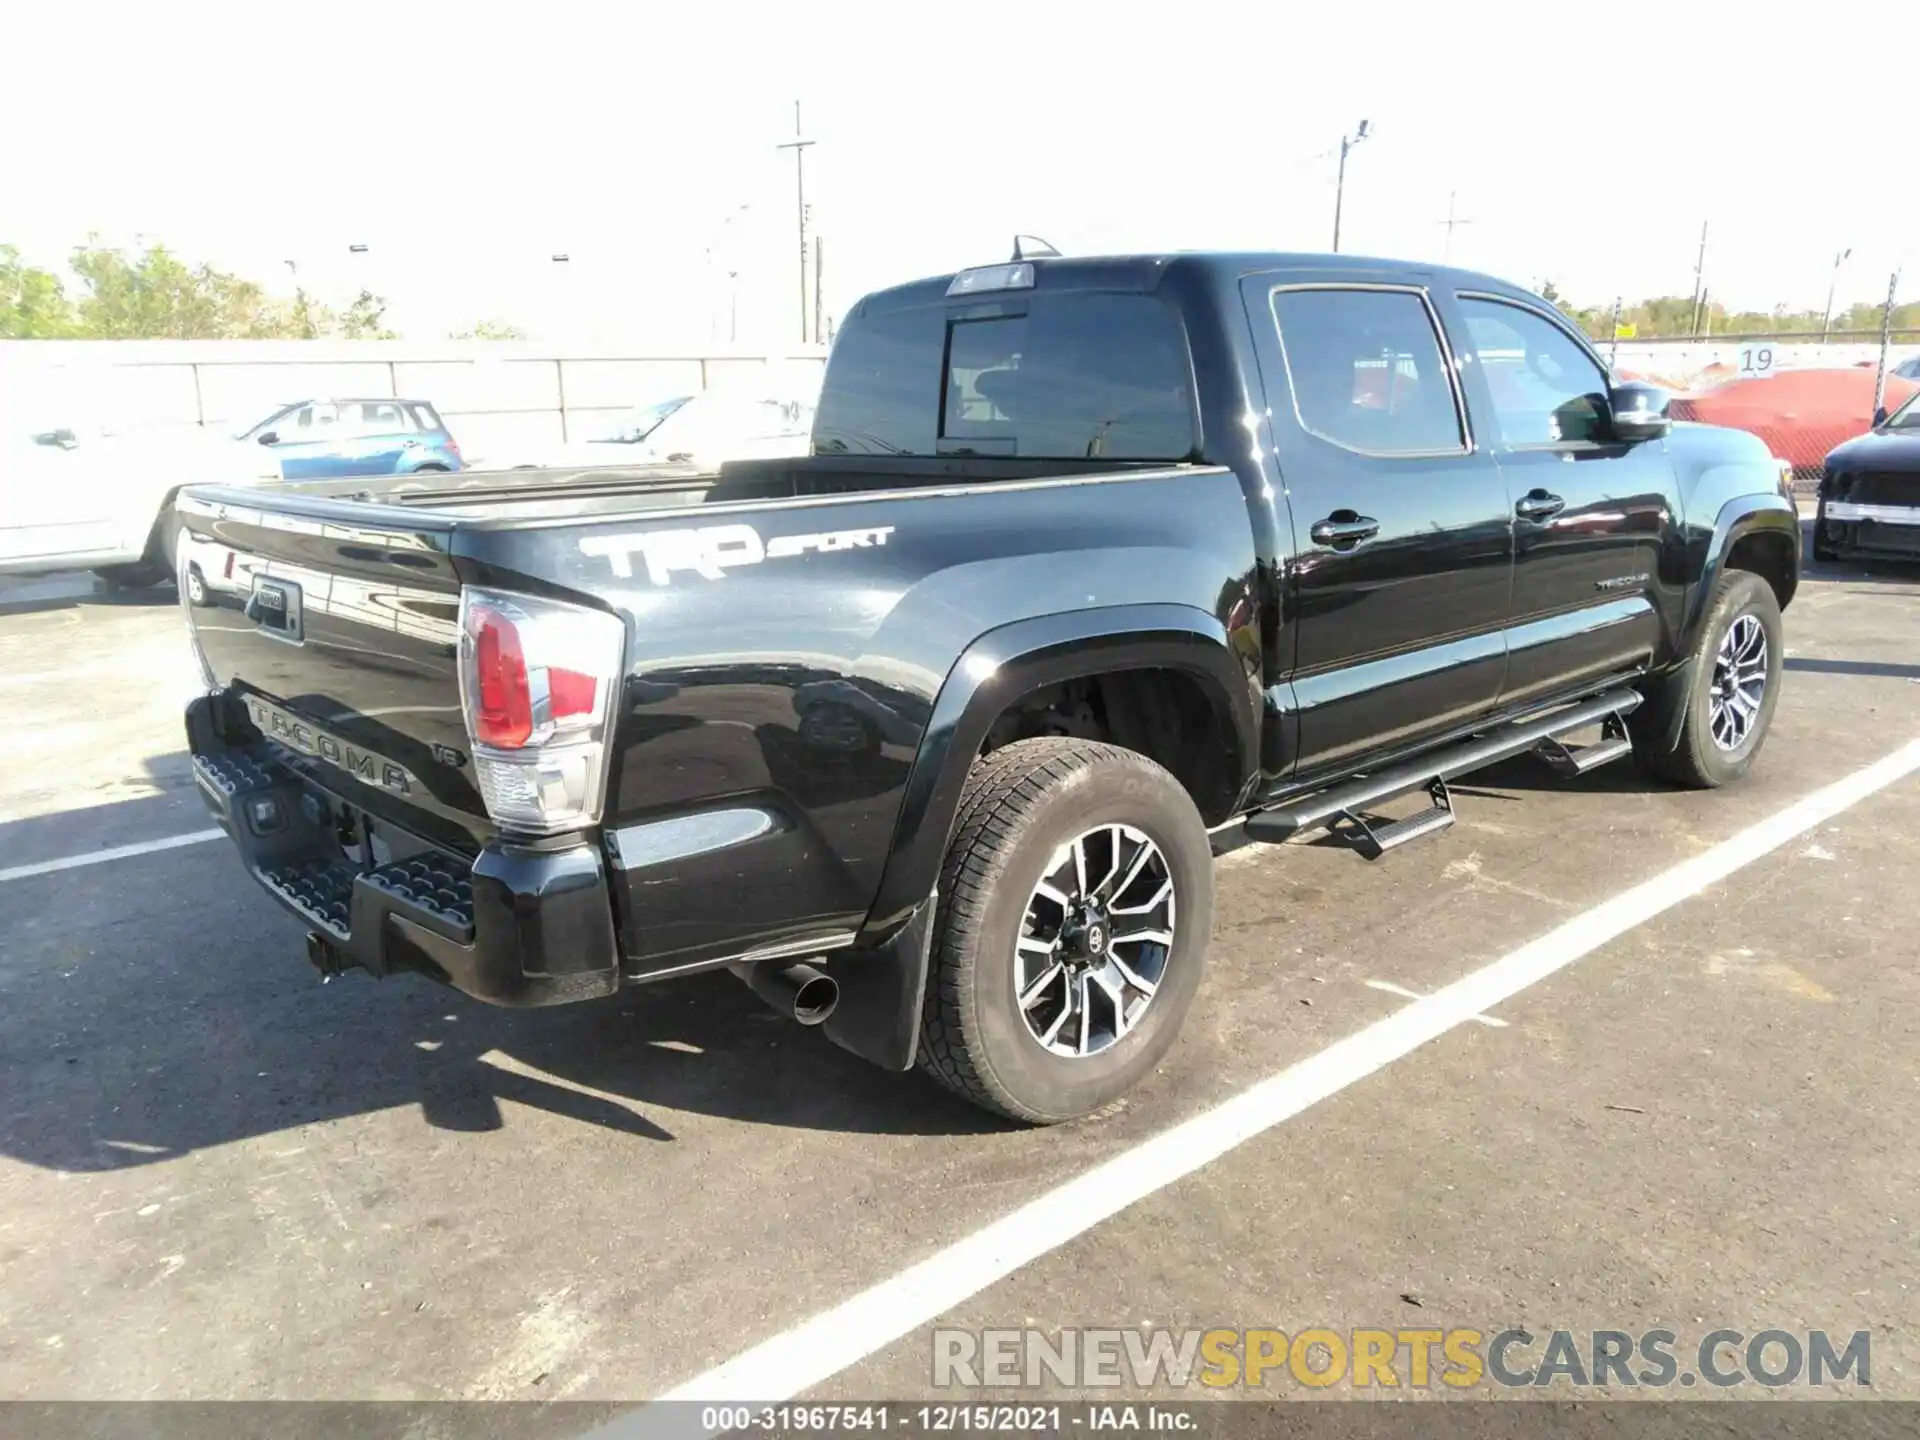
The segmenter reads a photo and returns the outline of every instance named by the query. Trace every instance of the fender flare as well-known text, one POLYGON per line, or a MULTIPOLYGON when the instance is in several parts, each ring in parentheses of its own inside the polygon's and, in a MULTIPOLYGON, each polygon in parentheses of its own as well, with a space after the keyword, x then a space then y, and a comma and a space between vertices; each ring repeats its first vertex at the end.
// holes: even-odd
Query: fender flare
POLYGON ((982 634, 962 652, 939 691, 907 780, 886 867, 862 932, 862 945, 881 944, 926 901, 936 885, 964 781, 994 720, 1022 696, 1048 685, 1115 670, 1149 668, 1178 670, 1199 682, 1220 716, 1232 751, 1230 775, 1243 794, 1259 757, 1260 680, 1231 647, 1223 622, 1203 609, 1179 604, 1142 604, 1071 611, 1013 622, 982 634))
POLYGON ((1704 552, 1700 577, 1690 598, 1683 633, 1685 650, 1689 652, 1714 586, 1725 567, 1726 558, 1737 543, 1752 534, 1773 531, 1789 538, 1794 556, 1793 576, 1796 587, 1801 549, 1801 522, 1796 504, 1784 495, 1768 493, 1735 496, 1720 507, 1704 552))

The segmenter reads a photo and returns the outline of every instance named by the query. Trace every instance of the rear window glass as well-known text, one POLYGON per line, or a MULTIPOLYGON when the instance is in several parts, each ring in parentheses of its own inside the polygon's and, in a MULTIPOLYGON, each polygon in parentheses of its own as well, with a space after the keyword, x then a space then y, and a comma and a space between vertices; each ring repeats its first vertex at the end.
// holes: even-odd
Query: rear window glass
POLYGON ((416 428, 424 432, 436 431, 442 428, 440 419, 430 406, 420 403, 416 403, 408 406, 416 428))
POLYGON ((941 453, 1054 458, 1186 460, 1196 449, 1191 365, 1184 333, 1175 312, 1149 295, 1068 292, 1034 297, 1026 314, 949 321, 943 306, 883 313, 851 323, 836 344, 822 395, 814 439, 820 453, 941 453))

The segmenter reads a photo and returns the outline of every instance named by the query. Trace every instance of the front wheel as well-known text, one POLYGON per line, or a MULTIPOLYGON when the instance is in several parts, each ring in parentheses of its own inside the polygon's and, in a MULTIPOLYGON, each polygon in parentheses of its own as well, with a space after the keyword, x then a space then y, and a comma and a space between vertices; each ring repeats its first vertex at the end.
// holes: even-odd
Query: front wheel
POLYGON ((976 762, 967 781, 943 870, 920 1044, 920 1066, 972 1103, 1027 1123, 1050 1124, 1082 1117, 1110 1104, 1152 1069, 1174 1041, 1198 987, 1208 946, 1213 900, 1212 855, 1203 821, 1186 791, 1166 770, 1138 753, 1105 744, 1047 737, 1011 743, 976 762))
POLYGON ((1837 561, 1840 557, 1839 552, 1828 537, 1824 505, 1820 505, 1816 511, 1812 526, 1811 547, 1812 556, 1817 562, 1828 563, 1837 561))
POLYGON ((1650 773, 1693 788, 1714 788, 1744 778, 1765 739, 1777 702, 1784 657, 1784 638, 1778 601, 1770 585, 1754 572, 1726 571, 1716 583, 1687 664, 1656 682, 1645 705, 1628 717, 1638 763, 1650 773), (1678 743, 1669 749, 1660 716, 1671 716, 1679 708, 1678 743))

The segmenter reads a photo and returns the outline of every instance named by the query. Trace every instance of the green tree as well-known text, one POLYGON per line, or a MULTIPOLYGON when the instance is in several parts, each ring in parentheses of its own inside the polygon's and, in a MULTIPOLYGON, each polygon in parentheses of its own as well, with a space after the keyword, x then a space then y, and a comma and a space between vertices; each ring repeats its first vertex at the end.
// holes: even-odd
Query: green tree
POLYGON ((70 337, 76 330, 75 311, 58 274, 22 263, 16 246, 0 244, 0 338, 47 339, 70 337))
POLYGON ((384 327, 386 300, 363 288, 341 317, 340 332, 345 338, 387 340, 397 338, 394 332, 384 327))
POLYGON ((92 338, 288 338, 319 332, 297 299, 293 307, 274 302, 262 286, 203 264, 193 268, 159 243, 135 257, 97 244, 76 248, 69 263, 88 289, 78 306, 81 333, 92 338))

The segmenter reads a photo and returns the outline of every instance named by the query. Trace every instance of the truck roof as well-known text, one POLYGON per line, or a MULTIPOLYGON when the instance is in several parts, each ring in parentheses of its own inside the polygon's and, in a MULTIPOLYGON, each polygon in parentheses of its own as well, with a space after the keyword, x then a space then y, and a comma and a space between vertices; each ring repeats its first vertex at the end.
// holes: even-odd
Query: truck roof
POLYGON ((872 311, 901 308, 941 301, 958 275, 1018 263, 1033 266, 1035 288, 1147 292, 1157 289, 1167 275, 1181 269, 1201 273, 1216 283, 1233 283, 1245 275, 1280 269, 1309 268, 1331 272, 1351 271, 1355 279, 1377 278, 1383 273, 1416 274, 1428 280, 1443 280, 1455 286, 1538 300, 1531 292, 1494 276, 1442 265, 1361 255, 1303 252, 1173 251, 1102 256, 1025 258, 1018 262, 995 262, 870 293, 854 306, 849 318, 872 311))

